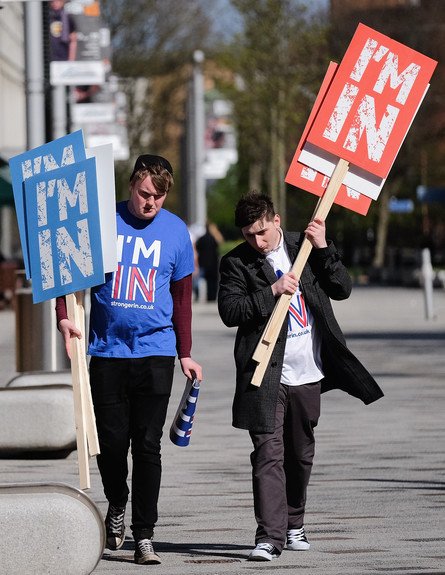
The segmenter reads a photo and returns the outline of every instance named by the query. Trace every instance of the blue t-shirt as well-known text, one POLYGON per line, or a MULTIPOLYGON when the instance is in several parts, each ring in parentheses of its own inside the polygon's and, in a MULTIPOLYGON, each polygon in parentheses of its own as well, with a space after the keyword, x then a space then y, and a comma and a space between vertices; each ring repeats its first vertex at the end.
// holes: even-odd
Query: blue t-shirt
POLYGON ((172 323, 173 302, 170 291, 170 282, 179 280, 194 272, 193 248, 186 225, 180 218, 162 208, 150 223, 135 217, 129 212, 126 201, 117 204, 118 268, 115 272, 106 274, 106 282, 91 289, 91 307, 89 345, 88 353, 93 356, 124 358, 135 358, 155 355, 176 356, 176 339, 172 323))

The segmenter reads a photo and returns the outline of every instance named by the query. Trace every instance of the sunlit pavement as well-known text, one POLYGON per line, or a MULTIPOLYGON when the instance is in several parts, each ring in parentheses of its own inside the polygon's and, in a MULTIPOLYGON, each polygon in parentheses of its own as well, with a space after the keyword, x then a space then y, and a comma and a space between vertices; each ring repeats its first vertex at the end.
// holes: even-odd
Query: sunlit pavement
MULTIPOLYGON (((357 287, 348 301, 334 303, 338 320, 342 326, 349 346, 376 378, 386 396, 369 407, 341 392, 330 392, 322 398, 322 415, 317 431, 316 457, 309 489, 305 525, 312 547, 306 552, 285 551, 271 563, 253 563, 245 561, 254 543, 255 524, 252 507, 249 454, 251 450, 248 433, 231 427, 231 406, 234 384, 233 346, 235 330, 223 327, 214 303, 194 303, 193 357, 204 366, 204 375, 189 447, 177 447, 170 442, 168 431, 184 387, 185 381, 178 367, 163 443, 163 483, 159 507, 160 516, 153 543, 163 562, 160 566, 138 566, 133 563, 133 543, 130 533, 130 505, 127 520, 127 539, 123 548, 116 552, 107 551, 93 573, 139 573, 148 568, 164 575, 258 573, 264 570, 326 575, 423 575, 445 573, 444 521, 445 509, 445 290, 434 290, 435 319, 426 320, 423 291, 418 288, 357 287)), ((0 483, 60 481, 78 487, 77 453, 73 451, 66 459, 0 459, 0 483)), ((4 385, 15 373, 15 355, 14 311, 0 311, 0 385, 4 385)), ((91 488, 85 492, 105 514, 106 506, 95 461, 90 460, 91 488)))

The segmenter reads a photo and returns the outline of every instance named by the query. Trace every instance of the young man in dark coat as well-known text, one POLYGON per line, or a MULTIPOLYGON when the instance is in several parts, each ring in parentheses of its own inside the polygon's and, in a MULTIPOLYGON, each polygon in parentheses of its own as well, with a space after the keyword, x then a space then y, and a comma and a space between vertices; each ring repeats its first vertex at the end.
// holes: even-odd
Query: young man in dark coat
POLYGON ((309 546, 304 527, 306 493, 312 467, 315 443, 314 432, 320 413, 320 393, 330 389, 339 388, 368 404, 383 396, 381 389, 360 362, 348 349, 342 332, 335 318, 330 300, 345 300, 351 293, 351 279, 333 243, 325 240, 325 222, 315 218, 304 232, 313 247, 299 281, 291 270, 305 234, 283 231, 272 202, 267 195, 250 192, 237 203, 234 222, 241 230, 246 241, 224 256, 220 264, 219 313, 224 323, 230 327, 238 326, 235 343, 236 389, 233 405, 233 426, 249 431, 254 447, 251 457, 255 516, 257 521, 256 546, 249 556, 249 560, 266 561, 278 557, 285 546, 292 550, 307 550, 309 546), (250 384, 257 364, 252 356, 278 299, 282 294, 292 295, 289 311, 281 329, 261 386, 257 387, 250 384))

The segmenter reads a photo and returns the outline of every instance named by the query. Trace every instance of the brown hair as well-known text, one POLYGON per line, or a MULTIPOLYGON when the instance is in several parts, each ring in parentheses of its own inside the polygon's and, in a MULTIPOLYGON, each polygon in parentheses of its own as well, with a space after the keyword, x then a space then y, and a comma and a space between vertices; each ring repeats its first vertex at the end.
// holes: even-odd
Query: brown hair
POLYGON ((140 180, 144 180, 150 174, 154 188, 161 194, 166 194, 174 184, 173 175, 165 168, 158 164, 154 164, 147 167, 142 167, 133 174, 130 182, 130 186, 133 187, 135 183, 140 180))

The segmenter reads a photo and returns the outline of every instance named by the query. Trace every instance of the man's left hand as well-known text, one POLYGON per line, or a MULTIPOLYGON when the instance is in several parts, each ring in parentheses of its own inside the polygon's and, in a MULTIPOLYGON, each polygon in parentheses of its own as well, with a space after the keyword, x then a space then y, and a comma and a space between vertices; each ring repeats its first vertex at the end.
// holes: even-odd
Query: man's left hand
POLYGON ((196 378, 200 383, 202 380, 202 367, 189 357, 187 358, 181 358, 180 360, 181 368, 185 376, 192 381, 196 378))
POLYGON ((310 222, 305 232, 306 236, 311 243, 314 248, 323 248, 327 247, 327 244, 325 236, 325 222, 320 219, 316 218, 310 222))

